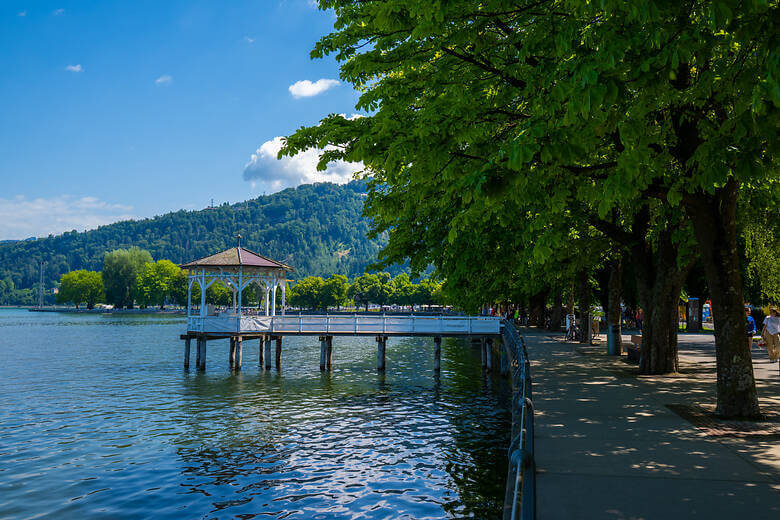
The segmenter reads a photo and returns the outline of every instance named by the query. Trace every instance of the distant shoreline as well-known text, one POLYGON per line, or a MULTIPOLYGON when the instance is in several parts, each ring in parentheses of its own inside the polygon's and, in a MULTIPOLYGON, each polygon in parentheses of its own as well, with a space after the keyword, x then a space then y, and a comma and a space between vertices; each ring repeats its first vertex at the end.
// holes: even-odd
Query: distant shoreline
POLYGON ((67 313, 90 314, 123 314, 134 315, 145 314, 182 316, 186 315, 186 309, 165 309, 163 310, 151 308, 142 309, 138 308, 130 309, 92 309, 69 307, 57 307, 51 306, 40 308, 36 306, 0 306, 0 309, 12 309, 27 310, 30 312, 46 312, 67 313))

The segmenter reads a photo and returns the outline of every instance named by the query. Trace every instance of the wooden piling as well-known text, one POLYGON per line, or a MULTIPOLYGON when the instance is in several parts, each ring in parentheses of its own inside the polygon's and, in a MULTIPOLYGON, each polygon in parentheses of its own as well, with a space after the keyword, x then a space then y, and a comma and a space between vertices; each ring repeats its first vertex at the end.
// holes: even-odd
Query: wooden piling
POLYGON ((239 335, 235 340, 235 370, 241 370, 242 364, 242 339, 239 335))
POLYGON ((328 370, 332 370, 333 366, 333 336, 327 336, 326 339, 327 350, 326 353, 326 362, 328 370))
POLYGON ((282 336, 278 336, 276 339, 276 350, 275 355, 276 353, 275 359, 276 369, 279 370, 281 369, 282 344, 282 336))
POLYGON ((265 338, 266 337, 262 336, 259 338, 258 361, 258 366, 262 367, 264 365, 265 343, 265 338))
POLYGON ((201 340, 198 336, 196 339, 196 370, 199 370, 201 365, 201 358, 202 354, 201 345, 201 340))
POLYGON ((481 365, 484 369, 487 365, 487 340, 484 336, 480 340, 481 363, 481 365))
POLYGON ((205 372, 206 367, 206 363, 207 341, 205 337, 200 337, 198 341, 199 345, 198 352, 199 350, 199 363, 198 369, 205 372))
POLYGON ((264 359, 265 369, 270 370, 272 366, 272 342, 270 337, 266 336, 264 339, 265 349, 264 359))
POLYGON ((439 373, 441 364, 441 346, 442 338, 438 336, 434 338, 434 370, 439 373))
POLYGON ((229 361, 229 365, 232 369, 235 365, 236 357, 236 337, 231 336, 230 338, 229 361))
POLYGON ((191 337, 188 336, 185 340, 184 347, 184 369, 187 370, 189 369, 190 360, 191 342, 191 337))
POLYGON ((325 371, 326 367, 327 352, 328 344, 326 336, 320 336, 319 339, 321 344, 320 347, 320 371, 325 371))
POLYGON ((383 336, 377 336, 376 340, 378 344, 377 365, 377 371, 384 372, 386 367, 386 345, 387 337, 383 336))
POLYGON ((509 375, 509 359, 506 344, 502 339, 499 344, 500 366, 500 371, 501 375, 505 377, 509 375))
POLYGON ((487 371, 490 372, 492 371, 493 345, 493 338, 488 338, 486 342, 486 364, 485 366, 487 371))

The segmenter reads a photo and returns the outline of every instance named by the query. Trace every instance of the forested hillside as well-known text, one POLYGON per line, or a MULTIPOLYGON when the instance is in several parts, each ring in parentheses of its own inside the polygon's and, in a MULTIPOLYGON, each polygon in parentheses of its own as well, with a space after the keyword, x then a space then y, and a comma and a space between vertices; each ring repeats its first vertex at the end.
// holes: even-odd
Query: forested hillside
POLYGON ((155 259, 167 259, 179 263, 205 256, 235 245, 237 232, 243 236, 242 243, 247 248, 293 266, 293 278, 317 275, 343 274, 352 277, 362 273, 367 265, 374 261, 381 244, 366 238, 369 223, 362 216, 365 185, 356 181, 346 185, 322 184, 307 185, 236 204, 196 211, 180 211, 144 220, 119 222, 86 232, 69 232, 54 237, 0 244, 0 304, 31 304, 37 301, 37 288, 40 260, 46 261, 44 276, 46 288, 54 287, 62 274, 76 269, 101 270, 105 251, 136 246, 148 250, 155 259))

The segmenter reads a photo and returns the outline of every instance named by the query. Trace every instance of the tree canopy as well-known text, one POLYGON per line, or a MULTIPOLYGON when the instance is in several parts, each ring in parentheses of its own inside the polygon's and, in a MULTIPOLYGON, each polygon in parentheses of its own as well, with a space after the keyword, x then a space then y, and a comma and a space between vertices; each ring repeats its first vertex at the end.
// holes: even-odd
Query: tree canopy
POLYGON ((682 286, 694 241, 710 286, 718 352, 718 412, 724 415, 758 416, 750 356, 743 339, 742 290, 735 211, 739 194, 756 191, 777 202, 779 178, 776 163, 779 92, 778 82, 777 2, 728 0, 675 2, 605 0, 601 2, 491 0, 484 3, 464 0, 430 4, 406 0, 372 1, 320 0, 320 7, 335 9, 336 30, 316 43, 312 57, 334 54, 341 63, 341 77, 361 92, 357 106, 370 116, 350 119, 335 114, 288 137, 280 156, 311 148, 322 149, 320 168, 333 160, 363 161, 369 181, 368 211, 376 234, 388 232, 390 241, 379 257, 390 263, 408 258, 414 271, 434 263, 452 291, 457 282, 475 280, 508 291, 537 283, 534 274, 556 268, 555 259, 578 260, 566 251, 594 229, 647 264, 638 267, 645 281, 644 297, 663 313, 682 286), (516 254, 517 242, 531 252, 516 254), (486 269, 501 276, 483 276, 486 269))
POLYGON ((78 308, 80 304, 85 303, 88 309, 92 309, 94 305, 104 299, 104 287, 101 273, 92 271, 80 270, 76 270, 62 275, 59 289, 56 300, 60 303, 72 302, 78 308))

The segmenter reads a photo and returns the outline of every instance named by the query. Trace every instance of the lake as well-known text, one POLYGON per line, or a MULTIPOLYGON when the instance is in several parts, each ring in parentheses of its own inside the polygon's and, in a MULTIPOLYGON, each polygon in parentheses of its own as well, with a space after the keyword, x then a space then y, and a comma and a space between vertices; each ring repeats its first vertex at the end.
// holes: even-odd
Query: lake
POLYGON ((481 374, 479 350, 462 340, 444 338, 442 345, 442 369, 438 378, 433 371, 433 340, 421 338, 389 339, 386 375, 376 373, 376 344, 373 338, 335 337, 333 344, 334 370, 330 373, 319 372, 319 343, 317 337, 287 337, 284 341, 281 372, 258 368, 258 341, 244 341, 242 372, 232 375, 228 365, 228 340, 209 341, 206 373, 182 370, 183 342, 178 339, 186 325, 183 317, 56 314, 0 309, 0 518, 277 518, 281 519, 352 518, 498 518, 502 514, 511 417, 507 381, 481 374))

